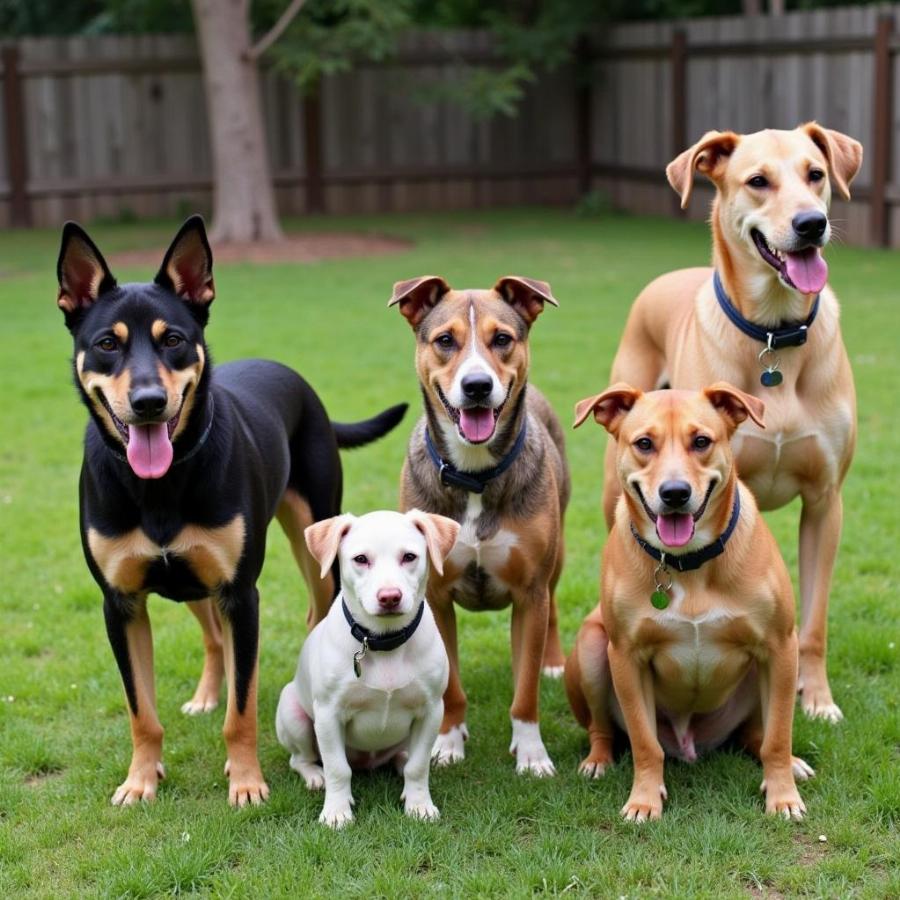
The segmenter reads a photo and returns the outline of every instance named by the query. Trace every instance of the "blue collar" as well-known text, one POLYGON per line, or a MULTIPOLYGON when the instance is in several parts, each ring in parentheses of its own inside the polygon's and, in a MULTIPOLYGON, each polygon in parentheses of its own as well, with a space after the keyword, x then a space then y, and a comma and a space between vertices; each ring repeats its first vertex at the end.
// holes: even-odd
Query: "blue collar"
POLYGON ((736 484, 733 506, 730 520, 724 532, 712 543, 698 550, 679 555, 673 555, 658 549, 640 537, 632 521, 631 528, 633 536, 638 544, 646 553, 659 562, 680 572, 696 570, 706 562, 716 558, 724 552, 727 543, 734 531, 740 516, 740 487, 736 484))
POLYGON ((425 431, 425 446, 432 461, 438 469, 441 483, 445 486, 457 487, 471 493, 482 494, 488 482, 505 472, 517 458, 524 446, 527 428, 527 419, 526 419, 509 453, 494 467, 473 472, 462 472, 441 458, 435 447, 427 427, 425 431))
POLYGON ((349 626, 352 636, 358 641, 363 644, 364 650, 383 651, 393 650, 402 645, 410 639, 417 629, 422 619, 426 600, 422 601, 412 621, 402 629, 390 632, 373 632, 363 626, 354 619, 344 599, 342 597, 342 609, 349 626))
POLYGON ((746 335, 766 345, 771 350, 800 346, 806 343, 809 329, 817 316, 820 296, 817 295, 807 319, 802 323, 783 322, 776 328, 771 329, 754 323, 744 317, 733 304, 725 290, 718 271, 714 271, 714 289, 719 306, 732 323, 746 335))

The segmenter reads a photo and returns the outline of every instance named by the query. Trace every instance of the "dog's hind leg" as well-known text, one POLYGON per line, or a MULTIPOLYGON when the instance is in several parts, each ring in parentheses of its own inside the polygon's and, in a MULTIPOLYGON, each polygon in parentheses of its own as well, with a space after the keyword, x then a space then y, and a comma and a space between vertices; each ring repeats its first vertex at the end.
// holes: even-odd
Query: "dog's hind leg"
POLYGON ((290 682, 282 689, 276 714, 276 732, 279 742, 291 753, 289 766, 302 777, 308 790, 319 790, 324 788, 324 770, 319 761, 319 755, 316 743, 313 722, 309 715, 300 702, 294 683, 290 682))
POLYGON ((556 587, 560 576, 564 558, 564 550, 562 540, 560 538, 556 565, 550 583, 550 599, 547 637, 544 650, 542 665, 542 671, 545 676, 556 679, 563 675, 565 663, 565 655, 563 651, 558 628, 558 615, 556 599, 556 587))
POLYGON ((111 799, 113 805, 127 805, 155 799, 158 782, 164 775, 162 760, 163 729, 156 712, 153 658, 152 633, 145 598, 124 598, 114 593, 105 597, 104 612, 108 636, 119 667, 129 707, 133 750, 132 759, 126 779, 116 790, 111 799))
POLYGON ((229 801, 232 806, 245 806, 248 802, 256 805, 268 799, 269 789, 263 778, 257 755, 257 697, 258 675, 259 599, 257 588, 234 588, 220 599, 220 605, 226 675, 228 687, 227 707, 223 731, 227 752, 225 772, 229 777, 229 801))
POLYGON ((608 659, 608 636, 602 624, 589 621, 582 626, 576 641, 576 646, 566 662, 565 683, 570 704, 580 724, 587 729, 590 741, 590 750, 579 766, 579 772, 587 778, 600 778, 613 761, 613 741, 614 731, 610 711, 612 685, 608 659))
POLYGON ((192 699, 181 705, 181 712, 190 716, 211 711, 218 706, 224 670, 223 642, 221 625, 215 605, 210 598, 200 601, 193 601, 186 604, 199 623, 202 630, 205 654, 202 673, 192 699))
POLYGON ((317 521, 308 502, 294 488, 288 487, 276 511, 276 516, 290 543, 293 554, 310 592, 310 602, 307 617, 307 624, 310 629, 324 618, 336 593, 334 574, 330 572, 324 579, 320 577, 319 565, 309 552, 304 537, 305 528, 317 521))

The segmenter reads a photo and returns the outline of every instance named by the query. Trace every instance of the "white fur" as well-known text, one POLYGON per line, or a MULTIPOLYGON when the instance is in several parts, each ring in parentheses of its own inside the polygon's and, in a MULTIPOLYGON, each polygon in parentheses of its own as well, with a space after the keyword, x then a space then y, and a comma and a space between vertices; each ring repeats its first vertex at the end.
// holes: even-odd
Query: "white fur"
POLYGON ((407 625, 424 603, 423 618, 409 641, 392 651, 369 651, 361 660, 361 678, 354 674, 353 657, 362 647, 351 634, 338 596, 325 619, 313 629, 302 648, 294 680, 283 688, 276 716, 278 741, 291 753, 291 765, 303 778, 310 789, 326 788, 321 822, 336 829, 352 822, 351 761, 375 766, 395 759, 403 763, 405 810, 410 817, 436 819, 439 813, 431 800, 428 781, 430 759, 443 715, 442 697, 450 675, 447 654, 424 595, 428 572, 425 539, 407 516, 391 512, 377 512, 355 519, 339 550, 343 597, 357 622, 372 631, 395 631, 407 625), (402 599, 397 616, 378 615, 377 590, 385 587, 402 589, 402 599), (400 562, 405 552, 418 554, 414 563, 400 562), (364 553, 370 564, 361 566, 352 560, 364 553))
POLYGON ((516 754, 516 769, 519 774, 530 773, 539 777, 546 777, 555 775, 555 768, 544 745, 541 736, 539 722, 526 722, 512 718, 512 739, 509 752, 516 754))

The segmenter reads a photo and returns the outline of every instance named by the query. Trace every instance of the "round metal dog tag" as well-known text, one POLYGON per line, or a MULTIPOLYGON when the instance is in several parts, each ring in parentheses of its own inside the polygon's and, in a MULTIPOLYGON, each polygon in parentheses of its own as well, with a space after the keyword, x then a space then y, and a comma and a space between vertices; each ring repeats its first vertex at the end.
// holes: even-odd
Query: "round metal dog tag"
POLYGON ((769 388, 779 386, 783 381, 783 376, 781 372, 776 369, 770 369, 765 371, 761 374, 760 381, 763 386, 769 388))
POLYGON ((650 600, 653 607, 659 610, 665 609, 669 604, 669 596, 664 590, 656 590, 651 595, 650 600))

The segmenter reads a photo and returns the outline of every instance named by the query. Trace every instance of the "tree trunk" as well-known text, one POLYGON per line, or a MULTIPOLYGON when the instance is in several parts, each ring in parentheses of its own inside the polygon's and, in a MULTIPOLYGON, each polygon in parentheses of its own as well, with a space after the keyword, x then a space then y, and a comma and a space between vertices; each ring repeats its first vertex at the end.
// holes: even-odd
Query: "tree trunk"
POLYGON ((283 237, 277 216, 271 173, 268 159, 256 61, 247 56, 250 49, 249 4, 244 0, 192 0, 195 21, 202 59, 206 101, 211 140, 214 175, 213 220, 209 238, 216 242, 243 242, 277 240, 283 237))

